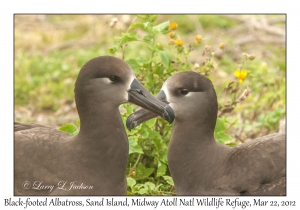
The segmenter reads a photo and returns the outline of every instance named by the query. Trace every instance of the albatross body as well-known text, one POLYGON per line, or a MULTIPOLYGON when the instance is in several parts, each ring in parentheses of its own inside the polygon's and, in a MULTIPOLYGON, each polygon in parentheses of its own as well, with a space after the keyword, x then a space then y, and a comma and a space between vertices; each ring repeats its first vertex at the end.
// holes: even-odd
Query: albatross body
MULTIPOLYGON (((203 76, 194 72, 182 72, 172 76, 166 81, 157 97, 172 107, 175 113, 175 118, 170 142, 168 152, 168 160, 170 172, 174 182, 177 195, 286 195, 286 153, 285 134, 271 134, 243 144, 235 147, 230 147, 216 142, 214 138, 214 130, 216 122, 218 109, 216 93, 210 80, 203 76)), ((126 122, 128 129, 132 129, 141 123, 158 115, 145 109, 141 109, 130 115, 126 122)))
POLYGON ((131 102, 150 110, 161 116, 171 123, 175 117, 171 108, 148 93, 136 79, 132 70, 128 64, 121 60, 110 56, 100 56, 89 61, 82 67, 75 84, 75 100, 81 123, 79 134, 74 137, 58 130, 38 124, 27 124, 15 123, 15 146, 14 195, 125 195, 127 187, 125 175, 129 148, 127 137, 118 108, 121 103, 131 102))

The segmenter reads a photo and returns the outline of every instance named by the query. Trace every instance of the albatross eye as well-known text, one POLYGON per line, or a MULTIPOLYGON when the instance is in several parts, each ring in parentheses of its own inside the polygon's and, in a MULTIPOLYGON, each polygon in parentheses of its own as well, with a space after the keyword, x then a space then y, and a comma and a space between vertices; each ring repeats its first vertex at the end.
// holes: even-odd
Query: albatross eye
POLYGON ((112 75, 112 76, 109 77, 109 79, 113 82, 115 82, 117 80, 117 76, 112 75))
POLYGON ((182 95, 187 95, 189 92, 189 90, 185 89, 181 89, 180 92, 182 95))

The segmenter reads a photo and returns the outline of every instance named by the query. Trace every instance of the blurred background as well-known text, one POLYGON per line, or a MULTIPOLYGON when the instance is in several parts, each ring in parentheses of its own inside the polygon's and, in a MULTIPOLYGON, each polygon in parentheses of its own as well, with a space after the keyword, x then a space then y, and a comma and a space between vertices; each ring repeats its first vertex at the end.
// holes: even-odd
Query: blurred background
MULTIPOLYGON (((78 118, 74 101, 73 89, 75 80, 82 65, 90 59, 97 56, 110 54, 109 50, 113 45, 116 37, 127 31, 130 24, 138 21, 136 16, 132 15, 15 15, 15 77, 14 81, 15 89, 15 121, 40 123, 56 127, 69 122, 73 122, 78 118), (117 22, 115 27, 111 27, 111 23, 115 17, 117 22)), ((246 107, 246 102, 237 107, 235 111, 242 115, 252 115, 243 124, 245 130, 253 130, 255 120, 259 121, 268 120, 266 128, 262 129, 264 133, 279 129, 279 122, 285 115, 285 77, 286 71, 285 26, 285 15, 160 15, 156 22, 160 23, 168 20, 178 24, 177 32, 186 46, 194 41, 194 37, 199 34, 203 37, 203 46, 217 46, 221 43, 225 44, 225 50, 216 52, 217 65, 212 73, 214 77, 213 81, 219 97, 219 101, 222 100, 222 92, 228 82, 234 79, 234 72, 238 67, 238 62, 242 53, 255 54, 256 58, 248 67, 255 78, 246 79, 243 85, 244 89, 250 86, 252 92, 248 99, 250 103, 246 107)), ((149 50, 140 43, 136 42, 127 47, 125 60, 134 59, 141 54, 147 56, 149 50)), ((196 49, 191 52, 188 58, 190 63, 194 64, 203 62, 203 49, 196 49)), ((158 38, 161 43, 168 44, 169 37, 163 35, 158 38)), ((142 37, 143 31, 137 34, 142 37)))
MULTIPOLYGON (((217 92, 219 107, 219 117, 215 133, 216 140, 224 144, 233 145, 239 144, 257 137, 276 132, 285 132, 286 100, 286 15, 140 15, 36 15, 14 15, 14 102, 15 106, 14 121, 38 123, 58 128, 67 123, 76 124, 78 117, 74 100, 74 83, 82 65, 92 58, 102 55, 112 55, 123 59, 130 64, 139 80, 155 96, 165 80, 171 75, 177 72, 191 70, 207 76, 211 79, 217 92)), ((161 121, 151 121, 132 132, 127 131, 131 147, 127 175, 129 179, 129 194, 143 194, 156 195, 172 193, 174 189, 168 172, 166 155, 171 126, 161 121), (154 184, 162 183, 161 191, 146 191, 154 184), (142 188, 146 182, 148 187, 142 188), (142 184, 135 188, 136 183, 142 184)), ((120 106, 120 111, 124 120, 136 108, 126 104, 120 106)))

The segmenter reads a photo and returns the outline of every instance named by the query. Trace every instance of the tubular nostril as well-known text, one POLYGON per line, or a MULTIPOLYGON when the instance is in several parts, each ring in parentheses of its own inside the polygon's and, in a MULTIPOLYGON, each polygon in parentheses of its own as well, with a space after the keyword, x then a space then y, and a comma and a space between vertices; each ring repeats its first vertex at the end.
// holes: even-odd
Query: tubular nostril
POLYGON ((140 94, 144 96, 145 96, 145 95, 142 90, 138 89, 136 91, 140 94))

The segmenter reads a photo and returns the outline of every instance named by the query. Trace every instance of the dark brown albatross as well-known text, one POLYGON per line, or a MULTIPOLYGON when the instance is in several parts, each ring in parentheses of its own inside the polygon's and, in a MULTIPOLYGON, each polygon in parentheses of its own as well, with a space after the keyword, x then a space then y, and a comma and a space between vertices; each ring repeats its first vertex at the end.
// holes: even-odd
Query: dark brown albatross
MULTIPOLYGON (((210 80, 203 76, 194 72, 183 72, 171 76, 164 84, 157 98, 163 101, 172 107, 175 113, 175 118, 168 153, 168 159, 170 172, 174 182, 177 195, 286 195, 286 153, 285 134, 271 134, 243 144, 235 147, 226 146, 215 141, 214 136, 214 130, 216 122, 218 109, 217 98, 213 85, 210 80)), ((157 116, 156 114, 144 109, 140 109, 128 117, 126 124, 128 129, 132 129, 141 123, 157 116)))
POLYGON ((135 78, 132 70, 128 64, 121 60, 110 56, 102 56, 90 60, 82 67, 75 84, 75 99, 78 112, 81 122, 80 131, 78 135, 74 137, 55 129, 36 124, 25 124, 15 123, 14 166, 14 195, 126 195, 126 179, 125 175, 128 153, 128 140, 118 108, 121 103, 131 102, 150 110, 158 114, 171 123, 174 118, 174 113, 171 108, 148 93, 135 78))

